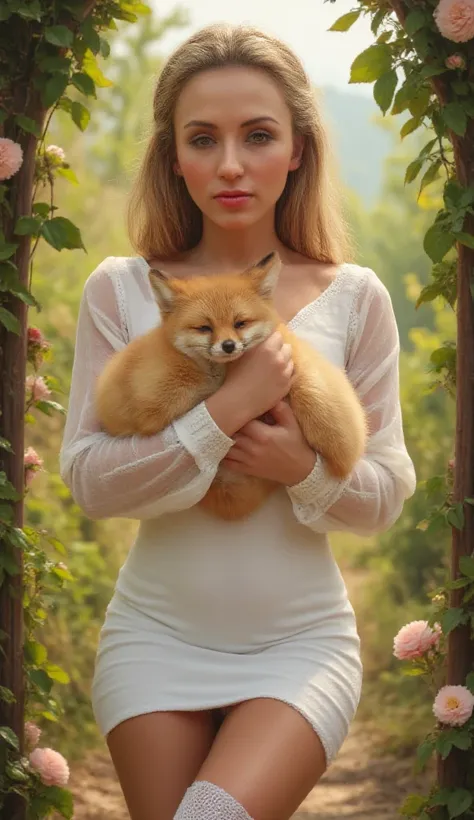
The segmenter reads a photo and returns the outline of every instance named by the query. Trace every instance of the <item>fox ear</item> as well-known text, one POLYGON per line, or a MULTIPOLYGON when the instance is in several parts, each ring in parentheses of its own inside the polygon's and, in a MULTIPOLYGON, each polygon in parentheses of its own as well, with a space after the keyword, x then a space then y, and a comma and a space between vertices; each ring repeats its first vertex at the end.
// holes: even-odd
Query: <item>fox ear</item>
POLYGON ((252 280, 260 296, 269 299, 273 295, 281 268, 281 260, 277 252, 275 251, 267 255, 251 268, 245 272, 252 280))
POLYGON ((176 294, 171 284, 171 278, 165 273, 157 269, 153 268, 149 270, 149 281, 161 312, 166 313, 170 312, 173 308, 175 300, 176 294))

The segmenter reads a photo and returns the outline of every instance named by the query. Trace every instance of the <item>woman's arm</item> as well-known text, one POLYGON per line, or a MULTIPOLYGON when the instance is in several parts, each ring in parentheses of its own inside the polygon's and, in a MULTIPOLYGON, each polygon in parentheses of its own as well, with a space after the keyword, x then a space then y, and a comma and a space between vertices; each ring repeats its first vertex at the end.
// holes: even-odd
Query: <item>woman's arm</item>
POLYGON ((352 307, 348 345, 346 370, 366 410, 369 424, 369 440, 365 454, 347 480, 339 481, 328 475, 323 459, 318 457, 313 470, 301 483, 287 488, 295 514, 300 522, 317 532, 345 530, 361 535, 369 535, 389 528, 400 516, 405 500, 413 494, 416 486, 416 478, 414 468, 405 446, 399 397, 399 336, 390 296, 386 288, 372 271, 364 270, 352 307))
POLYGON ((106 259, 87 280, 80 307, 68 414, 60 456, 60 472, 74 499, 88 517, 95 519, 110 517, 153 518, 168 512, 186 509, 197 503, 206 493, 215 475, 220 462, 234 442, 229 437, 242 424, 240 419, 233 419, 225 398, 214 397, 209 408, 203 401, 161 433, 151 437, 134 436, 114 438, 101 431, 94 407, 95 380, 110 356, 128 343, 127 332, 118 308, 112 278, 115 274, 110 260, 106 259))

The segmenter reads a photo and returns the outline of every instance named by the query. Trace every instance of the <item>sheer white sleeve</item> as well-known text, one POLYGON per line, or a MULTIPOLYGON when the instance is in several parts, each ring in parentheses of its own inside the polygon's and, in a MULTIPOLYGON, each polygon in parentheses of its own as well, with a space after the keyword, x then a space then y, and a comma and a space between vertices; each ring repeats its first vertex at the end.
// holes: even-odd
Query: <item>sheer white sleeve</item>
POLYGON ((369 423, 369 441, 363 458, 359 461, 350 477, 344 481, 337 480, 328 474, 323 459, 318 456, 314 469, 300 484, 287 488, 297 520, 317 532, 350 531, 359 535, 368 535, 388 529, 400 516, 405 500, 414 493, 416 482, 414 467, 405 445, 399 396, 399 336, 390 296, 386 288, 371 270, 361 271, 361 281, 354 298, 349 325, 347 372, 366 410, 369 423))
POLYGON ((102 431, 94 410, 94 389, 96 379, 110 356, 128 343, 128 332, 118 307, 112 277, 110 260, 105 259, 86 282, 80 306, 68 413, 60 456, 60 474, 75 500, 89 518, 123 517, 140 519, 153 518, 165 513, 186 509, 194 505, 204 496, 216 473, 219 463, 234 443, 216 425, 203 402, 160 433, 151 437, 134 436, 113 438, 102 431))

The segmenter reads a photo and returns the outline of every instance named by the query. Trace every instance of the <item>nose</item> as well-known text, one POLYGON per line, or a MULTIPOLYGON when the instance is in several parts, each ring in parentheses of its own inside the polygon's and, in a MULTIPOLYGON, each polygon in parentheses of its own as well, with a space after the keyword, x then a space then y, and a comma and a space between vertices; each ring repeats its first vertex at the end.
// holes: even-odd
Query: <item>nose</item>
POLYGON ((234 341, 230 339, 223 341, 221 346, 223 351, 228 354, 230 354, 234 351, 236 346, 234 341))
POLYGON ((231 180, 235 180, 243 175, 243 167, 238 155, 237 148, 235 145, 226 145, 219 166, 218 173, 221 178, 231 180))

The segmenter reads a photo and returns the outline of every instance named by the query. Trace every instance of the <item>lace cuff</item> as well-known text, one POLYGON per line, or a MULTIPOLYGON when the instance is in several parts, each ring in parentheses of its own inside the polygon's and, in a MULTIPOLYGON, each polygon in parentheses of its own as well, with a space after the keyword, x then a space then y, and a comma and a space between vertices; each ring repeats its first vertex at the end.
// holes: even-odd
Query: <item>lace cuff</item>
POLYGON ((325 513, 342 495, 350 482, 350 477, 343 480, 337 479, 330 475, 322 458, 318 455, 313 469, 305 479, 297 484, 286 488, 292 503, 295 515, 299 522, 306 525, 313 523, 325 513))
POLYGON ((193 457, 200 470, 206 471, 215 470, 219 463, 227 454, 234 443, 218 426, 208 411, 206 404, 202 401, 186 414, 174 421, 172 425, 180 441, 193 457))

